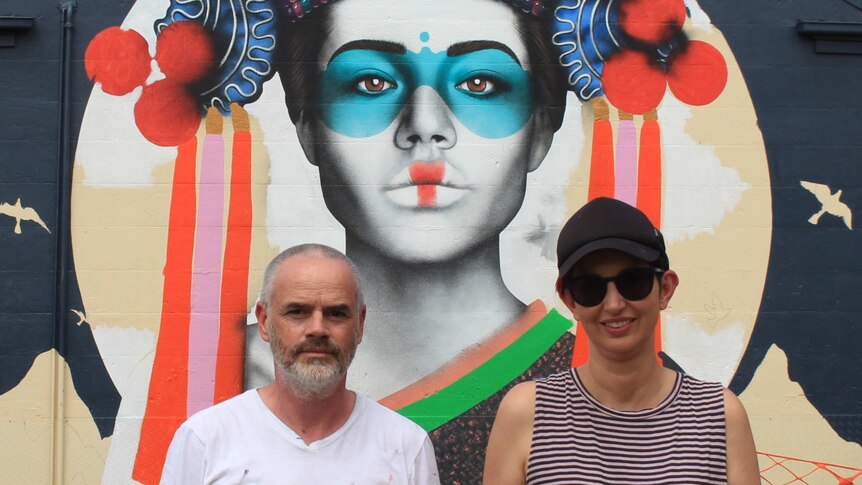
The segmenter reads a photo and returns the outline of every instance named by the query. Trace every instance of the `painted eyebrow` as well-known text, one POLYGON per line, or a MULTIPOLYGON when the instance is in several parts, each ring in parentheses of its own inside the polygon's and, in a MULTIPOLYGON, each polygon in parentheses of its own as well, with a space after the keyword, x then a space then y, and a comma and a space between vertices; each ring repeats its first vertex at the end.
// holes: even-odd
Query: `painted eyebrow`
POLYGON ((511 57, 518 65, 523 67, 521 63, 513 51, 507 46, 499 42, 486 40, 478 40, 474 41, 469 41, 461 42, 451 45, 447 50, 447 56, 454 57, 482 50, 492 49, 501 51, 511 57))
POLYGON ((400 55, 406 53, 406 49, 405 45, 400 43, 389 41, 364 39, 349 42, 338 48, 330 57, 327 63, 327 66, 338 56, 344 52, 354 50, 370 50, 400 55))

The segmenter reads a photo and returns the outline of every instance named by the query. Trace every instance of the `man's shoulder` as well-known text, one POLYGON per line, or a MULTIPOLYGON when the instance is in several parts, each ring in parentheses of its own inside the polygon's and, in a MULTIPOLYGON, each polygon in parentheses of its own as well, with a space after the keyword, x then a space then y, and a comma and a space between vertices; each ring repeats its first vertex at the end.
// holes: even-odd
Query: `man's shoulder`
POLYGON ((397 431, 422 437, 427 436, 427 432, 416 423, 393 410, 382 405, 368 397, 357 393, 357 402, 361 404, 366 419, 380 423, 387 431, 397 431))
POLYGON ((189 417, 182 426, 195 429, 205 425, 210 422, 222 420, 230 416, 247 416, 252 414, 246 412, 250 406, 254 406, 255 399, 258 399, 256 389, 250 389, 238 395, 201 410, 189 417))

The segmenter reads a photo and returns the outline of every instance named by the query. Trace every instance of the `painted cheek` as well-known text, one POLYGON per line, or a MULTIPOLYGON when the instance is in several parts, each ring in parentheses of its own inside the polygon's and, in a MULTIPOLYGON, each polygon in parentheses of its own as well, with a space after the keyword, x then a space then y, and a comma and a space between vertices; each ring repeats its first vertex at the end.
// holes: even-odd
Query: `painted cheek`
POLYGON ((321 83, 317 102, 321 120, 329 129, 346 136, 357 138, 369 137, 379 134, 392 124, 405 101, 408 93, 404 79, 384 54, 361 51, 351 51, 343 54, 334 59, 320 77, 321 83), (378 78, 388 83, 388 87, 377 93, 366 93, 357 88, 362 79, 369 76, 378 78))

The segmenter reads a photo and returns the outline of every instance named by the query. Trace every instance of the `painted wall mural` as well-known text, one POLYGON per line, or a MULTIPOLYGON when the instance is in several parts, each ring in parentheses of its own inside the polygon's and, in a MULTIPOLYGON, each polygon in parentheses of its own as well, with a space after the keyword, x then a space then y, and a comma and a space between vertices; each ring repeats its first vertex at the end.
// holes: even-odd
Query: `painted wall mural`
MULTIPOLYGON (((585 362, 588 357, 585 337, 554 293, 556 236, 565 218, 592 197, 611 196, 641 208, 665 234, 672 266, 682 281, 670 309, 663 314, 655 351, 664 365, 731 386, 749 410, 764 483, 862 483, 862 358, 841 345, 862 335, 862 327, 852 321, 818 331, 802 328, 804 321, 824 322, 778 297, 826 284, 840 301, 854 296, 843 286, 862 278, 862 268, 833 266, 800 282, 786 276, 800 260, 781 259, 787 228, 827 231, 833 239, 853 237, 852 212, 862 204, 851 178, 782 177, 764 139, 767 132, 734 45, 707 8, 713 2, 689 0, 462 0, 448 3, 408 0, 136 0, 125 15, 87 38, 80 51, 89 91, 77 137, 71 198, 72 292, 69 298, 69 351, 60 352, 36 325, 16 344, 2 326, 0 410, 11 418, 5 428, 7 456, 21 456, 14 443, 39 442, 46 463, 63 464, 66 483, 157 483, 172 434, 189 415, 273 378, 272 360, 252 315, 265 264, 283 248, 309 241, 343 249, 360 268, 369 312, 364 338, 348 375, 348 385, 416 421, 432 435, 444 484, 479 484, 488 432, 501 397, 516 383, 585 362), (36 434, 21 421, 64 416, 60 431, 45 424, 36 434), (794 218, 778 209, 792 196, 794 218)), ((0 238, 53 236, 51 220, 27 192, 11 193, 0 183, 0 238)), ((21 482, 45 483, 45 468, 14 465, 8 460, 21 482)))

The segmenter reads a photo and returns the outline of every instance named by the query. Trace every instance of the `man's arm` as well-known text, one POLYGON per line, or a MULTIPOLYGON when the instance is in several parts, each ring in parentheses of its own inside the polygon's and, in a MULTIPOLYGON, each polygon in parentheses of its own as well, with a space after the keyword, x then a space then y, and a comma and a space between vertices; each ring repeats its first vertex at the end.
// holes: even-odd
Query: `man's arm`
POLYGON ((729 485, 756 485, 761 483, 760 479, 754 439, 746 412, 742 404, 736 395, 728 389, 724 389, 724 400, 726 424, 727 476, 729 485))
POLYGON ((159 485, 192 485, 203 484, 206 464, 205 447, 203 442, 189 427, 184 425, 177 430, 168 450, 159 485))
POLYGON ((536 390, 535 382, 530 381, 519 384, 509 391, 500 404, 489 439, 484 468, 483 483, 487 485, 524 485, 526 481, 526 466, 531 445, 535 410, 536 390))

